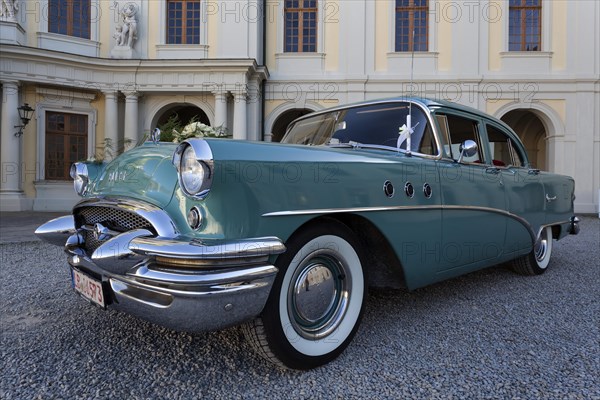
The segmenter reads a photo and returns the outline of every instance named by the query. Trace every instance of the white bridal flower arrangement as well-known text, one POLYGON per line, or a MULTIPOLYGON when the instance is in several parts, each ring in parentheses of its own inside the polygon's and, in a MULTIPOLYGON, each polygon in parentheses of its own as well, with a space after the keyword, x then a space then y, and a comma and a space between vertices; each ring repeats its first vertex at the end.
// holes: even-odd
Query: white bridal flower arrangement
POLYGON ((172 130, 173 142, 178 143, 190 138, 215 137, 221 137, 223 138, 228 137, 226 130, 222 126, 216 127, 212 127, 197 121, 188 123, 180 132, 175 129, 172 130))

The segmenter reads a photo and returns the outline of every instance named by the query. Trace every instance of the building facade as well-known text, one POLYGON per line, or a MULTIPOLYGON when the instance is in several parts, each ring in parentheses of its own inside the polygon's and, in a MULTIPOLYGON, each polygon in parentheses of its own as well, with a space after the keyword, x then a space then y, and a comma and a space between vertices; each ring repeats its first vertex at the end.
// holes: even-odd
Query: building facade
POLYGON ((600 2, 583 0, 501 0, 497 1, 393 0, 189 0, 110 1, 98 0, 57 0, 25 1, 1 0, 0 5, 0 80, 2 92, 0 144, 2 172, 0 199, 2 210, 68 210, 76 202, 68 174, 70 163, 102 153, 110 159, 110 149, 129 146, 176 113, 183 121, 193 117, 212 126, 223 126, 237 139, 279 141, 290 121, 302 114, 338 104, 385 97, 416 95, 453 101, 486 111, 510 124, 523 140, 536 167, 573 176, 576 181, 576 212, 597 212, 600 181, 600 2), (34 110, 32 120, 21 130, 18 108, 27 102, 34 110))

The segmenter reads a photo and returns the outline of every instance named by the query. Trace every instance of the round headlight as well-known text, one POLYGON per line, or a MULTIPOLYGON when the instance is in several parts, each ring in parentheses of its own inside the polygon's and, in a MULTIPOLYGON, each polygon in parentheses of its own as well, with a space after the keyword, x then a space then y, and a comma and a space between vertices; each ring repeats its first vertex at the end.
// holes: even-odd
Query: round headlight
POLYGON ((197 159, 194 149, 189 145, 183 152, 181 160, 181 167, 180 171, 183 188, 189 195, 196 195, 201 191, 204 180, 204 169, 202 164, 197 159))
POLYGON ((196 138, 186 140, 178 146, 173 155, 172 162, 177 170, 178 174, 179 185, 185 194, 196 199, 204 199, 209 193, 211 188, 214 172, 214 161, 211 149, 205 140, 196 138))
POLYGON ((89 172, 86 163, 74 163, 71 167, 70 171, 70 175, 74 182, 74 189, 78 195, 83 196, 87 189, 89 181, 89 172))

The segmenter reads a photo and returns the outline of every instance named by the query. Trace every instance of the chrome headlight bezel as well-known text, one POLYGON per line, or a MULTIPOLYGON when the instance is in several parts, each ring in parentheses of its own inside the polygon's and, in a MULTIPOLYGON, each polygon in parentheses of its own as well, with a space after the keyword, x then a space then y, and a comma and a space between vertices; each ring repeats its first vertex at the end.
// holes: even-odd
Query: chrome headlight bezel
POLYGON ((181 143, 175 151, 172 162, 177 170, 179 185, 184 193, 188 196, 197 199, 203 199, 209 194, 212 184, 214 173, 214 162, 212 152, 207 142, 202 139, 190 139, 181 143))
POLYGON ((74 188, 75 191, 78 195, 83 197, 86 193, 89 186, 90 179, 89 178, 89 170, 87 164, 82 162, 78 162, 71 165, 70 171, 70 175, 73 180, 74 188))

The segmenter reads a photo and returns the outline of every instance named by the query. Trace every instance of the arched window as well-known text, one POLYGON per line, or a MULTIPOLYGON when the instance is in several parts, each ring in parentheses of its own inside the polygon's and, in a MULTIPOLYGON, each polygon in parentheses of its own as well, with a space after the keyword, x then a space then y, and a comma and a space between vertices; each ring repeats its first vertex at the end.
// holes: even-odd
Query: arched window
POLYGON ((541 51, 541 38, 542 30, 541 26, 542 14, 542 7, 541 0, 510 0, 509 5, 509 51, 541 51))
POLYGON ((317 15, 318 11, 317 4, 317 0, 286 0, 284 13, 285 17, 284 42, 284 52, 317 52, 317 15))
POLYGON ((395 51, 397 52, 428 51, 428 0, 396 0, 395 15, 395 51))

